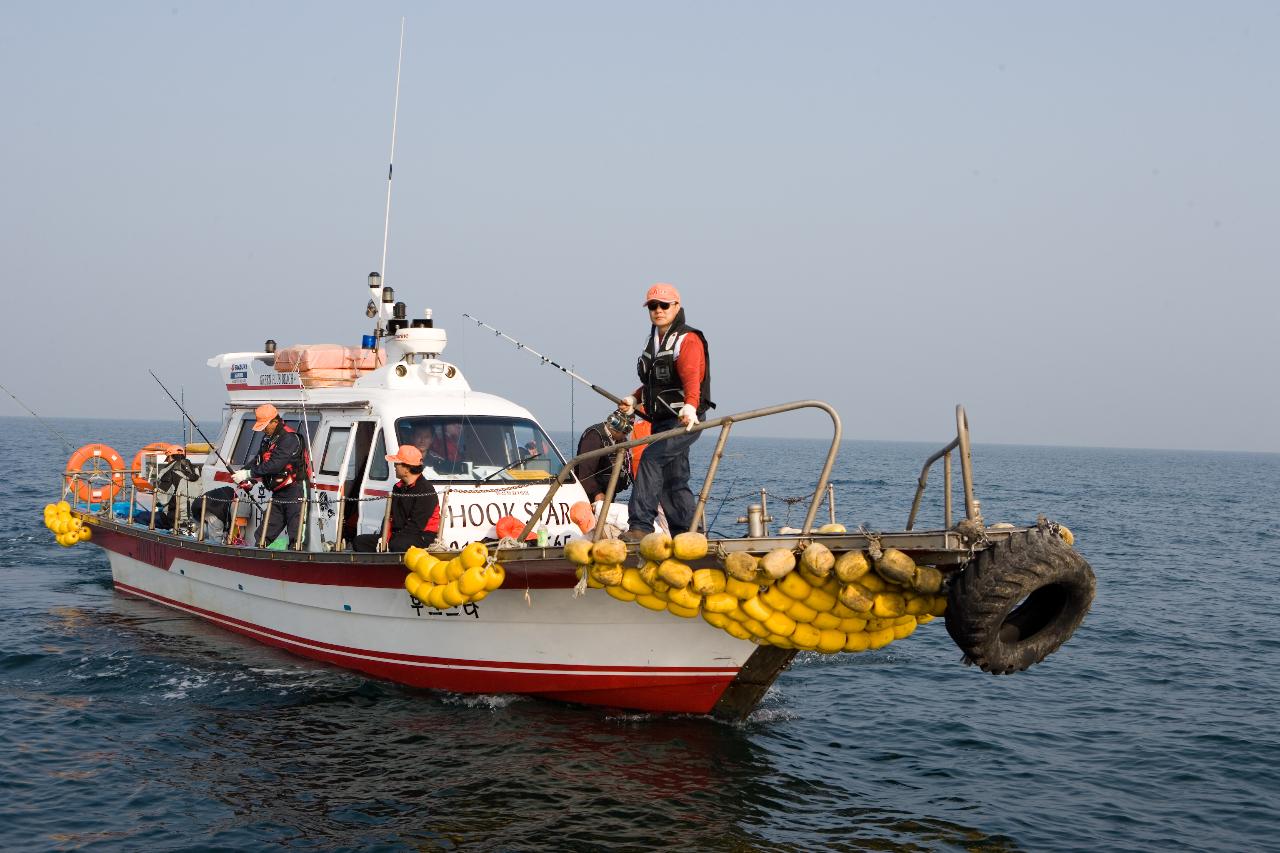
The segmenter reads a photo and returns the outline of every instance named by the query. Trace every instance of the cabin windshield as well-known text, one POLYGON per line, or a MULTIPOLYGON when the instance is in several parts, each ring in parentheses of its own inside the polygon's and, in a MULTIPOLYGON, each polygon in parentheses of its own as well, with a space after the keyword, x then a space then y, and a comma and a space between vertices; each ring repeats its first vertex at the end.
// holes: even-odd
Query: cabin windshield
POLYGON ((397 419, 395 430, 399 445, 414 445, 423 452, 424 476, 434 480, 490 481, 545 480, 554 478, 566 462, 551 441, 536 423, 524 418, 496 417, 421 416, 397 419))

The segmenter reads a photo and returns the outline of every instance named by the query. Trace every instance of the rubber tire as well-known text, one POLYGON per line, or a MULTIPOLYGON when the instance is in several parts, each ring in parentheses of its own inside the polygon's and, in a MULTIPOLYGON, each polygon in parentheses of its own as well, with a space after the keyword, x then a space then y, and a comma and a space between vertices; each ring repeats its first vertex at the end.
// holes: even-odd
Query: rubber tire
POLYGON ((945 624, 948 632, 970 662, 993 674, 1008 674, 1021 671, 1043 660, 1069 639, 1087 614, 1096 590, 1096 577, 1086 560, 1050 530, 1032 529, 1003 541, 979 553, 974 562, 950 583, 945 624))

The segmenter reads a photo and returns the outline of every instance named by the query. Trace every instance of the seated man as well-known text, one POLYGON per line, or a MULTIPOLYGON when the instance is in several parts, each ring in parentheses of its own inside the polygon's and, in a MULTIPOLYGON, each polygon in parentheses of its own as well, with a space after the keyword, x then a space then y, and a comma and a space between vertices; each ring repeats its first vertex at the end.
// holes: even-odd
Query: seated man
MULTIPOLYGON (((421 451, 411 444, 401 445, 397 453, 385 455, 387 460, 394 463, 398 481, 392 488, 389 539, 386 551, 403 552, 411 546, 426 547, 434 542, 439 531, 440 521, 439 501, 434 489, 421 475, 424 469, 421 451)), ((356 536, 352 546, 356 552, 373 552, 377 550, 380 534, 369 533, 356 536)))
MULTIPOLYGON (((620 411, 614 411, 602 422, 588 427, 581 435, 577 448, 579 455, 626 441, 632 428, 632 419, 620 411)), ((609 454, 579 463, 576 473, 592 503, 602 501, 612 474, 614 459, 609 454)), ((626 490, 631 485, 631 455, 625 452, 615 493, 626 490)))
POLYGON ((435 435, 430 448, 426 454, 426 464, 431 466, 437 473, 461 473, 467 469, 462 457, 461 444, 462 421, 449 421, 435 435))

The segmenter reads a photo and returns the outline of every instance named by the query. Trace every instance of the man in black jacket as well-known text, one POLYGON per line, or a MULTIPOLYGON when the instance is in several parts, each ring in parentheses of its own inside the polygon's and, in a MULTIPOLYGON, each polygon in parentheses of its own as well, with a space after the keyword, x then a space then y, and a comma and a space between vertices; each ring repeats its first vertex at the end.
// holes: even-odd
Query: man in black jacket
MULTIPOLYGON (((395 464, 395 471, 399 479, 393 487, 391 498, 390 530, 387 552, 406 552, 410 546, 426 547, 436 540, 440 523, 439 502, 435 490, 421 475, 424 469, 422 451, 414 445, 405 444, 394 454, 387 454, 386 459, 395 464)), ((358 552, 376 552, 380 533, 358 534, 353 541, 353 549, 358 552)))
MULTIPOLYGON (((577 448, 578 455, 626 441, 632 426, 631 418, 620 411, 614 411, 603 422, 592 425, 582 433, 577 448)), ((584 488, 589 499, 594 502, 603 500, 611 475, 614 460, 611 455, 604 455, 581 463, 577 466, 576 473, 584 488)), ((629 488, 631 481, 631 452, 623 452, 624 461, 615 494, 629 488)))
POLYGON ((305 450, 301 438, 294 429, 284 424, 276 407, 270 403, 256 407, 254 431, 265 432, 266 436, 250 468, 237 471, 232 478, 235 483, 242 484, 251 479, 260 479, 273 494, 264 543, 269 545, 287 526, 289 549, 298 545, 298 534, 309 475, 305 450))

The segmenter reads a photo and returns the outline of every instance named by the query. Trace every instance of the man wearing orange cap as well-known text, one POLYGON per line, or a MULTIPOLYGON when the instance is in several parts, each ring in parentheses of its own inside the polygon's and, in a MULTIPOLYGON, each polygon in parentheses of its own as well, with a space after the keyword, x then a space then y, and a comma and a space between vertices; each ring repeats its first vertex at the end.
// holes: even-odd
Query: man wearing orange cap
POLYGON ((686 324, 679 292, 671 284, 659 283, 649 288, 644 302, 652 327, 637 365, 641 386, 618 407, 629 414, 639 399, 651 421, 654 435, 683 425, 687 433, 648 445, 636 471, 629 507, 629 527, 622 539, 635 542, 653 530, 659 505, 664 510, 672 535, 689 531, 697 504, 689 487, 689 449, 700 433, 691 430, 714 405, 710 400, 709 349, 703 332, 686 324))
MULTIPOLYGON (((398 481, 393 487, 391 498, 390 529, 386 551, 406 552, 410 546, 426 547, 435 541, 439 530, 440 518, 438 498, 434 489, 421 475, 424 469, 422 451, 414 445, 404 443, 395 454, 387 454, 385 458, 394 464, 398 481)), ((353 549, 358 552, 376 552, 381 534, 358 534, 353 541, 353 549)))
POLYGON ((260 479, 273 494, 264 542, 272 543, 283 529, 287 528, 289 547, 295 546, 299 542, 298 535, 309 476, 307 456, 301 438, 294 429, 284 424, 276 407, 270 403, 257 406, 253 431, 266 432, 259 451, 250 468, 235 472, 232 478, 235 483, 242 484, 251 479, 260 479))

